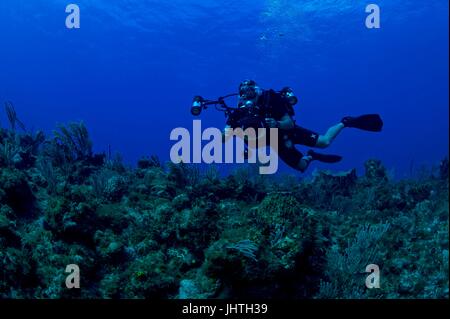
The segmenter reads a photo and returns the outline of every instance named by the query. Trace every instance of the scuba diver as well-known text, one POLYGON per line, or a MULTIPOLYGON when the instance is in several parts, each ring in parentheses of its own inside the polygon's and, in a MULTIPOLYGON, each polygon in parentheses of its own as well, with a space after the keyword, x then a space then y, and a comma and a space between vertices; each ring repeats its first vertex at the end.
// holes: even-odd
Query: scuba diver
POLYGON ((239 85, 239 94, 232 94, 220 98, 216 101, 210 101, 198 96, 194 98, 194 103, 191 111, 193 115, 199 115, 203 109, 210 105, 215 104, 217 109, 225 112, 227 119, 224 135, 224 142, 227 129, 244 128, 278 128, 278 156, 289 166, 301 172, 305 172, 313 160, 326 163, 336 163, 342 160, 341 156, 337 155, 323 154, 310 150, 304 155, 294 146, 298 144, 323 149, 331 145, 334 140, 344 128, 355 128, 375 132, 380 132, 383 126, 383 122, 378 114, 369 114, 356 117, 346 116, 338 123, 328 129, 326 133, 322 135, 316 132, 297 125, 294 119, 295 113, 293 107, 299 102, 291 88, 287 87, 280 91, 264 90, 253 80, 245 80, 239 85), (238 108, 229 108, 223 100, 231 96, 239 96, 238 108))

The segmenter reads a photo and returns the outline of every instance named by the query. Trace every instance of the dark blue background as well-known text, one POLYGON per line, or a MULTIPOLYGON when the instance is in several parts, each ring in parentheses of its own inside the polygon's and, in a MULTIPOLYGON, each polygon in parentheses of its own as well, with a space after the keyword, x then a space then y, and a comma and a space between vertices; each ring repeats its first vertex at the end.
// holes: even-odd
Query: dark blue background
MULTIPOLYGON (((410 174, 411 162, 417 167, 422 164, 435 164, 448 153, 448 0, 420 1, 371 1, 381 6, 382 25, 380 30, 368 30, 365 26, 365 7, 369 2, 312 0, 306 1, 221 1, 217 0, 169 1, 81 0, 75 2, 81 7, 81 30, 65 29, 65 6, 71 2, 59 0, 1 0, 0 5, 0 101, 13 100, 19 116, 28 126, 52 131, 56 124, 83 119, 90 130, 97 150, 104 151, 110 144, 113 150, 121 152, 127 162, 133 163, 142 155, 158 154, 163 160, 169 160, 169 131, 178 126, 190 127, 192 119, 189 108, 192 96, 200 94, 211 98, 234 91, 243 78, 254 78, 264 87, 280 88, 287 85, 295 89, 301 101, 297 109, 297 122, 301 125, 322 132, 346 115, 379 112, 385 120, 385 131, 380 134, 351 130, 345 131, 328 151, 344 155, 344 161, 336 166, 315 165, 322 168, 346 169, 356 167, 361 171, 362 163, 369 158, 380 158, 399 178, 410 174)), ((222 127, 224 119, 222 114, 211 111, 203 115, 204 125, 222 127)), ((6 117, 1 114, 2 125, 6 126, 6 117)))

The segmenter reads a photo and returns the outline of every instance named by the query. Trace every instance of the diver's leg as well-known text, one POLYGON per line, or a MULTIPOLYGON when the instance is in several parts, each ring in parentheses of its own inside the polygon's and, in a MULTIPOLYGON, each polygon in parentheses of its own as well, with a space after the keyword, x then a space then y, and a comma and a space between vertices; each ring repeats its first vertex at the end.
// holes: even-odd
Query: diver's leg
POLYGON ((364 130, 376 132, 380 132, 383 126, 383 122, 381 118, 378 114, 370 114, 357 117, 346 117, 339 123, 329 128, 325 135, 320 135, 315 146, 319 148, 326 148, 332 144, 332 143, 344 128, 348 127, 352 127, 359 128, 364 130))
POLYGON ((291 140, 280 140, 278 148, 278 155, 286 164, 292 168, 301 172, 305 172, 309 165, 312 160, 312 156, 308 155, 304 156, 301 152, 296 149, 293 144, 291 140))
POLYGON ((338 124, 333 126, 329 128, 325 135, 319 135, 315 147, 322 148, 326 148, 332 144, 332 143, 339 134, 345 127, 346 126, 342 123, 338 123, 338 124))
POLYGON ((302 157, 298 163, 297 162, 297 167, 296 169, 303 173, 306 171, 310 164, 313 159, 310 155, 305 155, 307 156, 302 156, 302 157))
POLYGON ((285 139, 288 137, 292 142, 294 144, 299 144, 311 147, 316 147, 317 144, 320 136, 320 134, 311 130, 298 126, 294 126, 296 127, 288 131, 285 131, 285 139))

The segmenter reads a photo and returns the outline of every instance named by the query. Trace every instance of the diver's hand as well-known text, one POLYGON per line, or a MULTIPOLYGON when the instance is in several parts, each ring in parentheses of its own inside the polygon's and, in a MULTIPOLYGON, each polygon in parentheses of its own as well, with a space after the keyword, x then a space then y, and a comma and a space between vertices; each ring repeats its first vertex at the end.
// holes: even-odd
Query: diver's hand
POLYGON ((232 128, 230 126, 226 126, 222 132, 222 143, 226 143, 232 136, 233 135, 232 128))
POLYGON ((266 118, 265 121, 266 125, 270 128, 278 128, 279 126, 279 122, 272 118, 266 118))

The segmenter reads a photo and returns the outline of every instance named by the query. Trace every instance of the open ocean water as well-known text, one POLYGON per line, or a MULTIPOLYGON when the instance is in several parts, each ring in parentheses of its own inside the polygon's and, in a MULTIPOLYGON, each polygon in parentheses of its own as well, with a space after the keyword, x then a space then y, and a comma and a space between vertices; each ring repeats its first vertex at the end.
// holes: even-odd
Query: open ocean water
MULTIPOLYGON (((289 299, 448 298, 448 195, 449 85, 448 1, 265 0, 226 1, 208 0, 75 0, 0 0, 0 272, 0 298, 176 299, 241 298, 289 299), (323 153, 342 155, 342 161, 332 164, 313 161, 304 175, 279 160, 275 175, 259 175, 254 165, 172 163, 171 150, 176 142, 169 138, 174 129, 185 128, 192 134, 194 120, 201 120, 202 128, 224 129, 226 118, 211 105, 196 118, 191 114, 192 98, 197 95, 212 100, 237 92, 241 81, 253 78, 263 90, 291 87, 299 101, 294 107, 296 124, 312 131, 309 135, 324 134, 344 117, 379 113, 384 123, 381 133, 347 127, 323 153)), ((297 146, 304 155, 313 146, 297 146)), ((228 106, 236 106, 236 97, 232 97, 228 106)))

